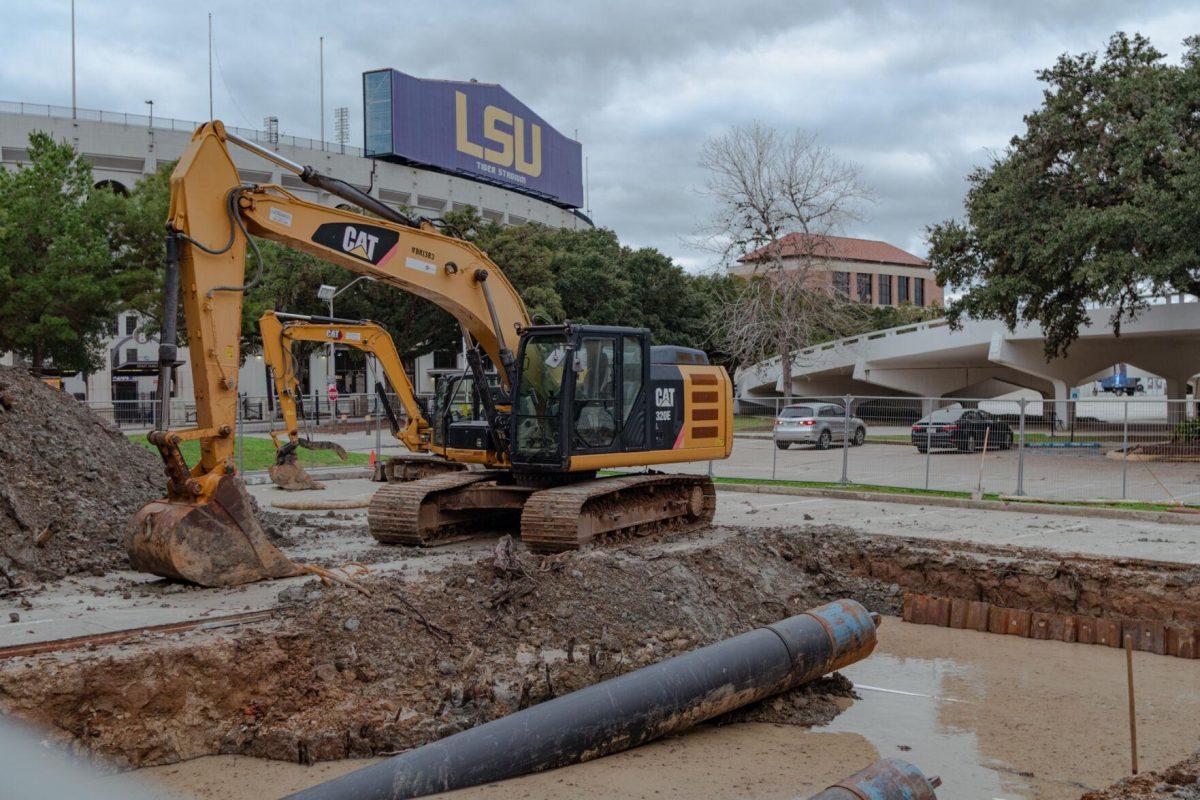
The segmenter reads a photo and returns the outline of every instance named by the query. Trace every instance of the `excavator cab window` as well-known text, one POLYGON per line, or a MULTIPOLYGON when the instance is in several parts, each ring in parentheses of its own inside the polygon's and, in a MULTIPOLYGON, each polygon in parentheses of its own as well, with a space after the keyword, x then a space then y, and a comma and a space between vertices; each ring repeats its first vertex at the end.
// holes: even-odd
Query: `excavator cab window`
POLYGON ((515 409, 514 463, 532 466, 563 464, 571 455, 596 454, 646 449, 646 392, 649 331, 601 326, 574 326, 545 333, 528 333, 522 343, 515 409))
POLYGON ((579 361, 568 354, 567 336, 561 334, 531 336, 522 341, 520 371, 515 402, 515 449, 522 461, 534 463, 558 464, 562 456, 560 451, 562 419, 562 404, 565 385, 563 376, 572 373, 579 361))

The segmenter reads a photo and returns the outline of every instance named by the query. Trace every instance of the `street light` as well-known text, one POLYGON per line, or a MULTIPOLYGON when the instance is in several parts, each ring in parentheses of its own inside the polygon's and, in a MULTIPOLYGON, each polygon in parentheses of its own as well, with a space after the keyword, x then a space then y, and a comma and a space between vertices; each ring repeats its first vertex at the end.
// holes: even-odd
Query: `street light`
POLYGON ((154 99, 148 99, 144 101, 149 107, 149 123, 148 127, 151 128, 153 127, 153 117, 154 99))
MULTIPOLYGON (((328 303, 328 313, 330 318, 334 319, 334 299, 339 295, 363 280, 374 282, 378 281, 375 277, 367 275, 360 275, 341 288, 326 284, 319 285, 317 294, 318 298, 328 303)), ((326 375, 327 385, 336 384, 335 353, 335 343, 329 342, 329 354, 326 367, 326 375)))

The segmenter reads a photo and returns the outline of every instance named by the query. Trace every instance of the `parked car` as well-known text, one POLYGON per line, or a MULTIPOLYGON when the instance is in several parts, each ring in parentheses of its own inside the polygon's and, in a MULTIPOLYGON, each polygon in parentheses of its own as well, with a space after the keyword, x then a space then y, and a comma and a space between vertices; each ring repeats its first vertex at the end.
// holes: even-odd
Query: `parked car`
POLYGON ((911 440, 919 452, 926 453, 928 448, 939 449, 952 449, 962 452, 976 452, 983 447, 986 438, 988 450, 1005 450, 1013 447, 1014 435, 1010 426, 985 411, 965 408, 953 408, 936 411, 912 425, 911 440))
POLYGON ((844 410, 841 405, 822 402, 808 402, 787 405, 779 411, 773 426, 773 439, 777 448, 785 451, 792 444, 813 444, 818 449, 827 449, 834 441, 841 442, 848 428, 851 445, 858 446, 864 443, 866 435, 866 426, 862 419, 851 416, 847 427, 844 410))

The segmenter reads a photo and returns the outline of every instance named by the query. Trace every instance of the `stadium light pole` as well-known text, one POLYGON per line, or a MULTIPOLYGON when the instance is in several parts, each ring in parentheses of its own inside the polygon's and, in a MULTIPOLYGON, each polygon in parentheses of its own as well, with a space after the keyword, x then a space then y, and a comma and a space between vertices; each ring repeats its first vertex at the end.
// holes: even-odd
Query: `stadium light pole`
POLYGON ((154 99, 148 99, 144 101, 149 107, 149 120, 148 127, 152 129, 153 127, 153 123, 154 99))
POLYGON ((77 119, 76 75, 76 63, 75 0, 71 0, 70 13, 71 35, 71 81, 72 103, 72 120, 77 119))

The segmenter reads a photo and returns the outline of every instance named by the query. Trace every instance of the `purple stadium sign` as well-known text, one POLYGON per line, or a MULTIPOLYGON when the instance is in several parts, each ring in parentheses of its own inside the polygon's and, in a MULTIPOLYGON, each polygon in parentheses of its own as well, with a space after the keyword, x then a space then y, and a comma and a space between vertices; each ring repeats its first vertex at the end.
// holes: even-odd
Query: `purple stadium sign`
POLYGON ((365 149, 372 156, 413 162, 472 177, 545 198, 559 205, 575 208, 583 206, 582 145, 557 131, 498 84, 420 79, 390 68, 363 73, 365 149))

